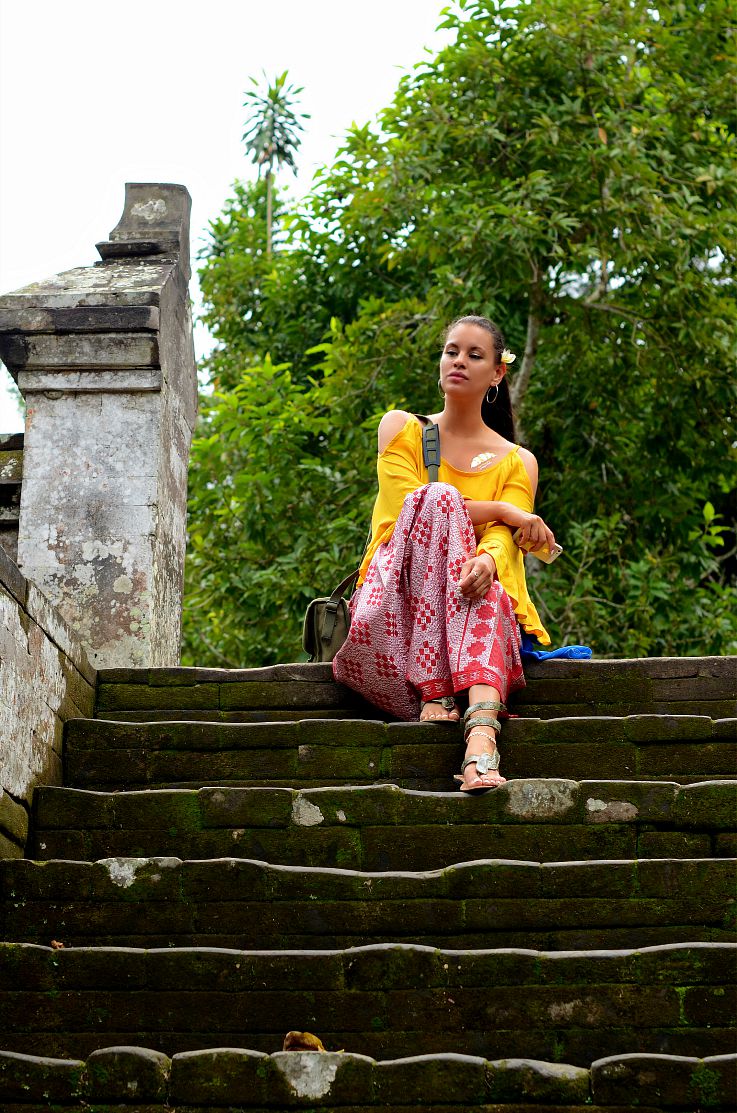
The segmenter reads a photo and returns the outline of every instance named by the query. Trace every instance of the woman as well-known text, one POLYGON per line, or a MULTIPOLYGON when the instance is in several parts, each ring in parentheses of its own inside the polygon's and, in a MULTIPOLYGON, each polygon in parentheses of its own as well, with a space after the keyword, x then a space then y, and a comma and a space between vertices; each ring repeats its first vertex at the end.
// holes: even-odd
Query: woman
POLYGON ((485 317, 463 316, 448 327, 440 363, 439 387, 445 398, 442 411, 431 416, 440 433, 441 457, 438 483, 429 483, 422 452, 423 419, 396 409, 385 414, 378 428, 378 494, 372 518, 372 537, 359 573, 359 588, 352 600, 349 636, 333 662, 334 677, 402 720, 459 721, 458 693, 468 692, 469 708, 464 717, 465 756, 458 780, 462 791, 482 791, 502 784, 496 738, 508 693, 525 685, 520 656, 519 625, 546 645, 550 641, 527 594, 522 548, 535 551, 555 545, 553 533, 533 509, 538 470, 534 455, 514 443, 514 427, 505 373, 514 356, 505 350, 501 331, 485 317))

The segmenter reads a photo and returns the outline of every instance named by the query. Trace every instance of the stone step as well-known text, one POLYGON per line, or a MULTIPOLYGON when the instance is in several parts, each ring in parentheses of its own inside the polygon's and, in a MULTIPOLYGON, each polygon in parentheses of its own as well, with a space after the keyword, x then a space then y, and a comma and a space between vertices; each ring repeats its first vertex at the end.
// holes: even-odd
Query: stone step
MULTIPOLYGON (((383 722, 357 719, 339 721, 313 718, 290 722, 244 724, 176 721, 137 723, 74 719, 67 721, 64 741, 65 783, 83 788, 112 789, 208 784, 268 785, 306 788, 324 785, 356 785, 390 781, 402 787, 446 791, 454 789, 452 776, 459 769, 462 752, 461 728, 457 725, 383 722)), ((628 717, 573 717, 558 719, 517 718, 504 722, 500 742, 504 774, 510 778, 551 777, 582 779, 594 772, 601 778, 691 781, 734 776, 737 719, 714 721, 705 716, 636 715, 628 717)))
POLYGON ((632 1106, 649 1113, 688 1109, 734 1110, 737 1056, 694 1057, 638 1054, 605 1057, 585 1066, 507 1058, 491 1061, 482 1057, 449 1053, 380 1061, 351 1053, 279 1052, 271 1054, 233 1047, 178 1053, 171 1058, 145 1047, 103 1047, 81 1059, 55 1059, 0 1052, 0 1099, 4 1113, 31 1113, 31 1109, 48 1110, 50 1101, 57 1113, 78 1112, 80 1101, 97 1113, 120 1113, 121 1108, 137 1113, 145 1105, 146 1113, 211 1111, 233 1113, 233 1106, 256 1113, 309 1108, 354 1113, 390 1109, 395 1113, 457 1113, 471 1109, 484 1113, 591 1113, 621 1113, 632 1106), (141 1105, 131 1106, 131 1093, 141 1105))
POLYGON ((531 779, 512 781, 482 796, 412 791, 389 785, 311 789, 213 787, 107 793, 77 789, 44 787, 36 791, 32 858, 92 861, 111 856, 202 858, 237 857, 290 865, 339 867, 367 870, 428 870, 481 858, 503 858, 530 861, 557 861, 582 859, 737 857, 735 781, 708 781, 687 786, 658 782, 531 779))
POLYGON ((238 858, 198 861, 157 858, 110 858, 97 862, 0 862, 0 939, 50 945, 53 938, 67 947, 110 946, 130 947, 201 946, 236 948, 329 950, 382 942, 414 942, 452 949, 521 947, 542 950, 629 947, 691 941, 733 942, 735 859, 562 862, 552 863, 475 861, 432 872, 368 872, 280 866, 238 858))
MULTIPOLYGON (((513 708, 528 717, 556 718, 575 715, 626 715, 639 713, 705 715, 715 719, 737 717, 737 659, 731 656, 699 658, 660 658, 590 661, 550 661, 526 666, 527 688, 512 699, 513 708)), ((293 664, 240 670, 186 668, 101 670, 98 682, 98 713, 106 716, 112 712, 168 711, 176 718, 187 718, 187 712, 209 712, 215 715, 273 710, 303 718, 306 710, 324 709, 352 718, 376 718, 378 712, 349 689, 334 683, 330 665, 293 664)))
POLYGON ((46 948, 31 944, 0 943, 0 1028, 6 1051, 80 1058, 99 1046, 140 1044, 168 1054, 209 1047, 244 1046, 273 1053, 289 1029, 318 1032, 327 1047, 382 1058, 455 1051, 491 1059, 520 1057, 567 1062, 584 1067, 597 1058, 631 1051, 699 1056, 733 1052, 735 945, 694 943, 610 951, 442 950, 411 944, 381 944, 328 952, 189 949, 46 948))

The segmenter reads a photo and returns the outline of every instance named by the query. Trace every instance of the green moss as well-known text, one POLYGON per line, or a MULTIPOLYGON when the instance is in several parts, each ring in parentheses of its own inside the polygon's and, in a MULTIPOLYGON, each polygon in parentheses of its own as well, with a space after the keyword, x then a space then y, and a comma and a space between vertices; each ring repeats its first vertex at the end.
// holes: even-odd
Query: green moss
POLYGON ((565 1061, 565 1041, 557 1036, 554 1036, 551 1045, 551 1058, 553 1062, 559 1063, 565 1061))
POLYGON ((687 991, 687 987, 674 987, 678 998, 679 1006, 679 1024, 685 1026, 688 1024, 685 1007, 685 999, 687 991))
POLYGON ((689 1099, 695 1103, 697 1107, 696 1113, 701 1109, 713 1108, 721 1104, 722 1092, 722 1081, 719 1073, 709 1068, 702 1061, 693 1071, 687 1095, 689 1099))

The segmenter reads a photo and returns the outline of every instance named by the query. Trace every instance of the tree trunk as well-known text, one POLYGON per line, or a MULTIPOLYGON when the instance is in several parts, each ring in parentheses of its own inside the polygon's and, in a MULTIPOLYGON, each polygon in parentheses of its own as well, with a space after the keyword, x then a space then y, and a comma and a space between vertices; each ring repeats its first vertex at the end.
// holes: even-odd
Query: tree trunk
MULTIPOLYGON (((521 366, 510 387, 510 394, 512 405, 515 415, 519 414, 530 380, 536 359, 539 333, 541 325, 541 291, 539 271, 535 267, 534 278, 534 283, 530 291, 530 303, 528 313, 527 330, 524 353, 521 366)), ((518 439, 522 440, 522 429, 521 422, 517 420, 517 429, 518 439)))
POLYGON ((270 259, 272 254, 272 175, 269 169, 266 174, 267 200, 267 213, 266 220, 267 224, 266 233, 266 253, 267 259, 270 259))

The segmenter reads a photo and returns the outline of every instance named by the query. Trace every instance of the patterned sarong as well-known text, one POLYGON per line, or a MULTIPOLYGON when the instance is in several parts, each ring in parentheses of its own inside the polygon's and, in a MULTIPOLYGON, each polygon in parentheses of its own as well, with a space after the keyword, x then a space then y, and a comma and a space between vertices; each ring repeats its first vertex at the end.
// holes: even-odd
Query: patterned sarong
POLYGON ((332 663, 336 680, 361 693, 368 701, 407 722, 418 718, 420 701, 450 695, 476 684, 488 684, 499 690, 501 701, 525 684, 520 655, 519 629, 510 599, 497 580, 482 599, 469 602, 457 589, 462 564, 477 551, 474 529, 459 490, 447 484, 433 482, 406 496, 391 539, 377 549, 368 569, 366 579, 351 600, 351 624, 347 640, 332 663))

